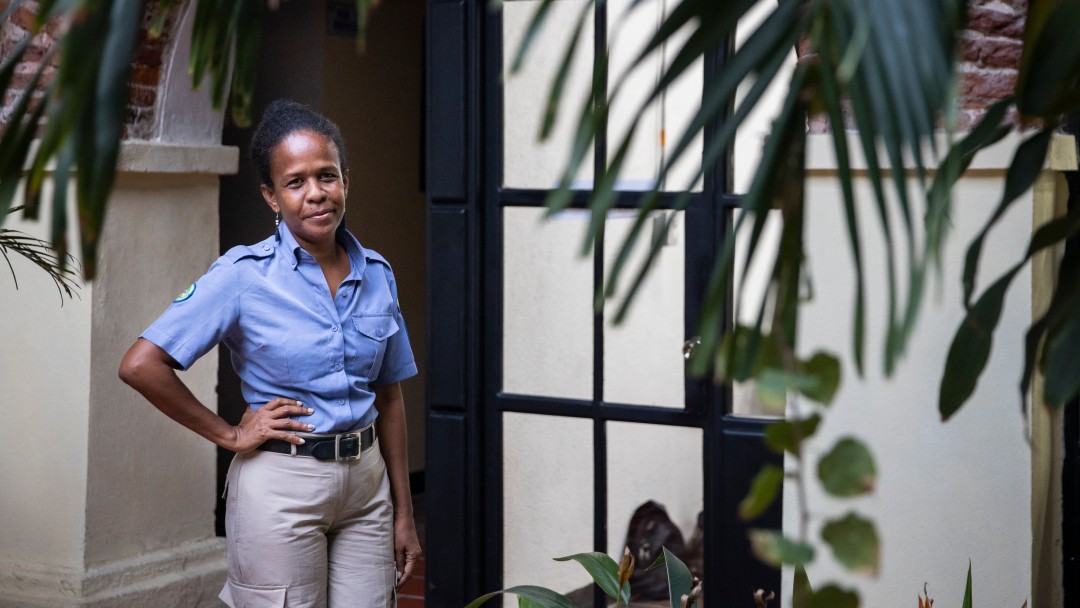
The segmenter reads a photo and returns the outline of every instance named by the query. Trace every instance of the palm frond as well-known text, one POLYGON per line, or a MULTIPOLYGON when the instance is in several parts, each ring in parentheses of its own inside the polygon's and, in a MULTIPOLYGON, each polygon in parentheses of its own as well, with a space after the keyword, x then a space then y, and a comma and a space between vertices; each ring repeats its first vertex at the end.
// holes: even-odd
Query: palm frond
POLYGON ((4 258, 12 277, 16 289, 18 289, 18 279, 10 255, 20 255, 47 273, 54 283, 58 291, 62 306, 65 298, 77 297, 79 286, 78 262, 69 255, 60 253, 53 249, 50 243, 18 230, 0 228, 0 253, 4 258))

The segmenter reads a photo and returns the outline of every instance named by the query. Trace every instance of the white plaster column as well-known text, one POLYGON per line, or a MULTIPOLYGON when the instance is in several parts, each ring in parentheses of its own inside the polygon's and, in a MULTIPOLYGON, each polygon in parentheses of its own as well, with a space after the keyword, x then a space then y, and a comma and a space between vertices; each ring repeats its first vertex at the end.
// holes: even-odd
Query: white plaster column
MULTIPOLYGON (((116 377, 121 356, 143 329, 167 307, 176 294, 204 272, 218 254, 218 175, 236 170, 237 149, 229 147, 127 142, 123 147, 119 177, 110 201, 99 252, 98 277, 80 290, 79 299, 61 305, 43 272, 16 259, 20 290, 6 284, 0 291, 0 339, 4 343, 0 382, 9 398, 0 399, 10 432, 0 456, 4 490, 0 495, 0 606, 213 606, 225 575, 223 540, 214 536, 215 446, 166 418, 116 377)), ((196 395, 211 408, 216 408, 217 351, 213 351, 180 376, 196 395)), ((23 230, 44 233, 49 224, 45 221, 18 225, 23 230)))

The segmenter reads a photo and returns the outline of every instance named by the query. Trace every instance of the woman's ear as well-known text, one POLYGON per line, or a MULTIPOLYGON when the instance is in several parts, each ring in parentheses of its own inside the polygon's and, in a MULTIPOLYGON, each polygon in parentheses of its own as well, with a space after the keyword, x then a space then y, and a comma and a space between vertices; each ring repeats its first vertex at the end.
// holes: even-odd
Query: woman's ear
POLYGON ((343 194, 347 197, 349 182, 348 172, 347 171, 342 174, 343 188, 343 194))
POLYGON ((260 184, 260 191, 265 201, 272 210, 276 213, 280 211, 277 203, 274 198, 272 188, 264 184, 260 184))

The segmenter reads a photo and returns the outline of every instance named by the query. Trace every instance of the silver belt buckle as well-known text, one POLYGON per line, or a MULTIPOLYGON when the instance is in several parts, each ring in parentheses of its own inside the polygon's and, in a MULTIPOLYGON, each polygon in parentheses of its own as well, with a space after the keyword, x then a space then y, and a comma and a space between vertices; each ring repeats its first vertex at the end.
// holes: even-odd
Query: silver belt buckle
POLYGON ((363 449, 361 433, 342 433, 335 436, 335 461, 348 461, 357 460, 361 457, 363 449), (357 451, 355 455, 342 457, 341 454, 340 446, 342 438, 350 435, 355 436, 357 441, 357 451))

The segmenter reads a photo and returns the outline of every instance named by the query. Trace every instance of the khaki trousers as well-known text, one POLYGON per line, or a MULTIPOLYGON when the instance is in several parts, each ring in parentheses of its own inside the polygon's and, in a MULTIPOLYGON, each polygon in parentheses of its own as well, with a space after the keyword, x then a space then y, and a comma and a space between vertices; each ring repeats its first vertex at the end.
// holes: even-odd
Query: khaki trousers
POLYGON ((219 597, 232 608, 383 608, 395 606, 395 577, 392 500, 384 463, 377 441, 355 461, 325 461, 258 450, 235 456, 228 473, 226 527, 228 563, 228 579, 219 597))

